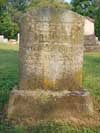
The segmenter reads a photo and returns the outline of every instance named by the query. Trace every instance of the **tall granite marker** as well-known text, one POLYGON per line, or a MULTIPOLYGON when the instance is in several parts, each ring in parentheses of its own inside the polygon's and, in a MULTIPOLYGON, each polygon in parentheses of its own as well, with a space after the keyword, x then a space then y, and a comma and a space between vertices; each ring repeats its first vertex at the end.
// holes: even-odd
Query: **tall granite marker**
POLYGON ((82 89, 82 77, 83 55, 83 32, 84 18, 81 16, 71 11, 65 9, 47 8, 42 8, 40 9, 34 10, 24 15, 21 20, 21 24, 20 57, 20 78, 19 89, 12 91, 9 104, 8 113, 8 118, 22 121, 28 120, 32 120, 33 123, 39 120, 49 120, 62 119, 66 119, 68 112, 75 113, 92 113, 92 104, 90 96, 88 92, 82 89))

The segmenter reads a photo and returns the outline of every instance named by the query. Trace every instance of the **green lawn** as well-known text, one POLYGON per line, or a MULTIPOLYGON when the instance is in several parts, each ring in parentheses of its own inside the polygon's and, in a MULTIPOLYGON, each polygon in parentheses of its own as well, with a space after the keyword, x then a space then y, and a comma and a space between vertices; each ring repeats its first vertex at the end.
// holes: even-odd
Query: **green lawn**
POLYGON ((96 99, 96 100, 100 100, 100 53, 93 53, 89 54, 85 54, 84 60, 83 75, 83 82, 84 88, 85 86, 87 90, 88 89, 91 93, 96 99))
POLYGON ((18 67, 19 60, 18 55, 18 48, 17 46, 1 45, 0 46, 0 111, 1 111, 4 105, 8 100, 9 92, 13 87, 14 86, 18 83, 18 70, 19 72, 18 67))
MULTIPOLYGON (((17 46, 3 45, 0 44, 0 112, 3 112, 4 106, 5 105, 7 104, 9 98, 9 94, 11 90, 14 86, 18 84, 19 76, 19 61, 18 52, 18 48, 17 46)), ((15 127, 9 128, 12 126, 8 123, 0 122, 0 133, 100 133, 100 127, 98 127, 94 129, 84 128, 80 129, 73 127, 69 125, 57 123, 40 124, 33 128, 29 129, 30 130, 20 127, 15 127)), ((92 53, 90 54, 86 54, 84 58, 83 77, 84 88, 88 89, 95 98, 98 103, 100 100, 100 53, 92 53)))

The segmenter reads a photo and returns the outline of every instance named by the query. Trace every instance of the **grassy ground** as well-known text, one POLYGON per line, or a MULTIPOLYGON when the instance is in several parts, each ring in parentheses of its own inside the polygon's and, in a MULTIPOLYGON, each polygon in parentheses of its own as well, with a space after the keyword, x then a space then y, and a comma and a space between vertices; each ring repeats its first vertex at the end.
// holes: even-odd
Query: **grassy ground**
POLYGON ((89 54, 86 54, 84 58, 84 62, 83 73, 83 81, 84 87, 88 89, 96 99, 96 100, 100 100, 100 53, 93 53, 89 54))
MULTIPOLYGON (((0 46, 0 117, 2 117, 2 114, 4 107, 7 103, 9 98, 9 94, 11 90, 14 86, 18 84, 19 76, 19 71, 18 66, 19 68, 18 48, 17 46, 1 45, 0 46)), ((9 123, 0 121, 0 133, 100 133, 100 127, 96 127, 93 129, 88 128, 84 128, 78 129, 80 128, 73 127, 70 125, 63 124, 59 123, 45 123, 39 124, 36 126, 32 128, 28 129, 26 129, 22 127, 11 127, 11 125, 9 123)), ((91 93, 97 102, 99 103, 100 99, 100 53, 93 53, 89 54, 86 54, 84 58, 84 62, 83 73, 84 77, 83 78, 84 87, 90 90, 91 93)))
POLYGON ((8 100, 9 92, 13 87, 14 85, 18 83, 18 61, 19 63, 18 56, 18 48, 17 46, 13 46, 5 45, 7 46, 1 45, 0 46, 0 111, 1 111, 4 105, 8 100))

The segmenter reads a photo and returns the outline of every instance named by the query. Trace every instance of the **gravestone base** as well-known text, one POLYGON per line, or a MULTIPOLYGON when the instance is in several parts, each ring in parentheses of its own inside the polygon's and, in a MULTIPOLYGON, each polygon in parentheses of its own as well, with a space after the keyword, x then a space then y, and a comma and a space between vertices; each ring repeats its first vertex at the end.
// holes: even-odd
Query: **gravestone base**
POLYGON ((93 112, 93 107, 91 98, 90 93, 84 90, 78 91, 52 91, 36 90, 32 91, 22 90, 13 90, 11 94, 8 109, 8 119, 16 122, 21 124, 22 123, 35 125, 38 121, 44 120, 45 121, 62 120, 66 120, 68 116, 68 112, 69 114, 70 112, 71 116, 75 114, 79 115, 86 114, 92 114, 93 112))
POLYGON ((97 46, 85 46, 85 50, 83 51, 88 52, 100 52, 100 46, 99 45, 97 46))

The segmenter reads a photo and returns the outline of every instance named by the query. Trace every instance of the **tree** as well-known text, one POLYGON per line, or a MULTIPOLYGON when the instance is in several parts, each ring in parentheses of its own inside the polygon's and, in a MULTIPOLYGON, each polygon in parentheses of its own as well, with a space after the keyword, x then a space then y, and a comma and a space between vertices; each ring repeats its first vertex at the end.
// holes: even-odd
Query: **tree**
POLYGON ((17 36, 17 32, 18 34, 19 29, 17 24, 13 22, 12 18, 8 12, 8 1, 6 0, 0 0, 0 34, 5 36, 5 37, 9 39, 14 38, 18 37, 17 36))
POLYGON ((3 11, 7 10, 6 9, 6 6, 5 6, 7 2, 7 0, 0 0, 0 15, 2 15, 3 11))
POLYGON ((8 4, 13 7, 13 8, 18 10, 19 11, 24 12, 28 10, 26 9, 32 8, 30 9, 34 8, 46 6, 53 6, 57 7, 60 6, 58 7, 62 6, 65 7, 63 6, 67 7, 70 5, 68 3, 64 3, 64 0, 8 0, 8 4))
POLYGON ((100 8, 99 8, 96 13, 95 22, 95 27, 96 37, 97 35, 100 41, 100 8))
POLYGON ((96 4, 96 9, 95 22, 95 27, 96 37, 97 35, 100 41, 100 0, 95 0, 96 4))
POLYGON ((100 0, 95 0, 97 7, 100 7, 100 0))
POLYGON ((97 35, 100 41, 100 0, 72 0, 71 4, 73 5, 73 11, 74 11, 84 16, 88 16, 93 18, 94 20, 95 18, 95 29, 96 37, 97 35))
POLYGON ((20 19, 19 19, 22 14, 30 10, 41 7, 45 7, 46 5, 46 7, 50 6, 54 7, 58 7, 71 8, 70 4, 66 3, 64 3, 64 0, 42 0, 44 1, 38 0, 8 0, 8 6, 9 4, 8 8, 9 12, 11 15, 14 21, 18 23, 20 19))
POLYGON ((95 15, 96 5, 95 0, 72 0, 71 5, 72 3, 73 8, 73 12, 74 11, 84 16, 89 16, 93 18, 95 15))
POLYGON ((1 17, 0 15, 0 34, 5 36, 5 37, 9 39, 14 38, 16 38, 17 34, 19 31, 18 25, 12 21, 11 16, 6 12, 5 11, 2 15, 1 17))
POLYGON ((47 6, 58 7, 70 8, 70 5, 68 3, 64 3, 64 1, 62 0, 0 0, 1 4, 2 5, 0 9, 1 9, 0 12, 0 34, 2 34, 6 37, 10 39, 11 38, 16 38, 17 33, 19 32, 18 23, 20 19, 20 16, 24 14, 23 13, 27 12, 27 11, 35 8, 47 6))
POLYGON ((0 7, 4 5, 7 1, 8 0, 0 0, 0 7))
POLYGON ((12 8, 19 10, 17 11, 25 12, 27 5, 30 5, 28 4, 32 1, 30 0, 8 0, 9 7, 10 6, 14 7, 12 8))
POLYGON ((57 7, 55 8, 61 7, 69 9, 71 8, 70 4, 64 2, 64 0, 42 0, 44 1, 38 0, 31 0, 30 5, 29 3, 28 9, 31 9, 41 7, 57 7))

